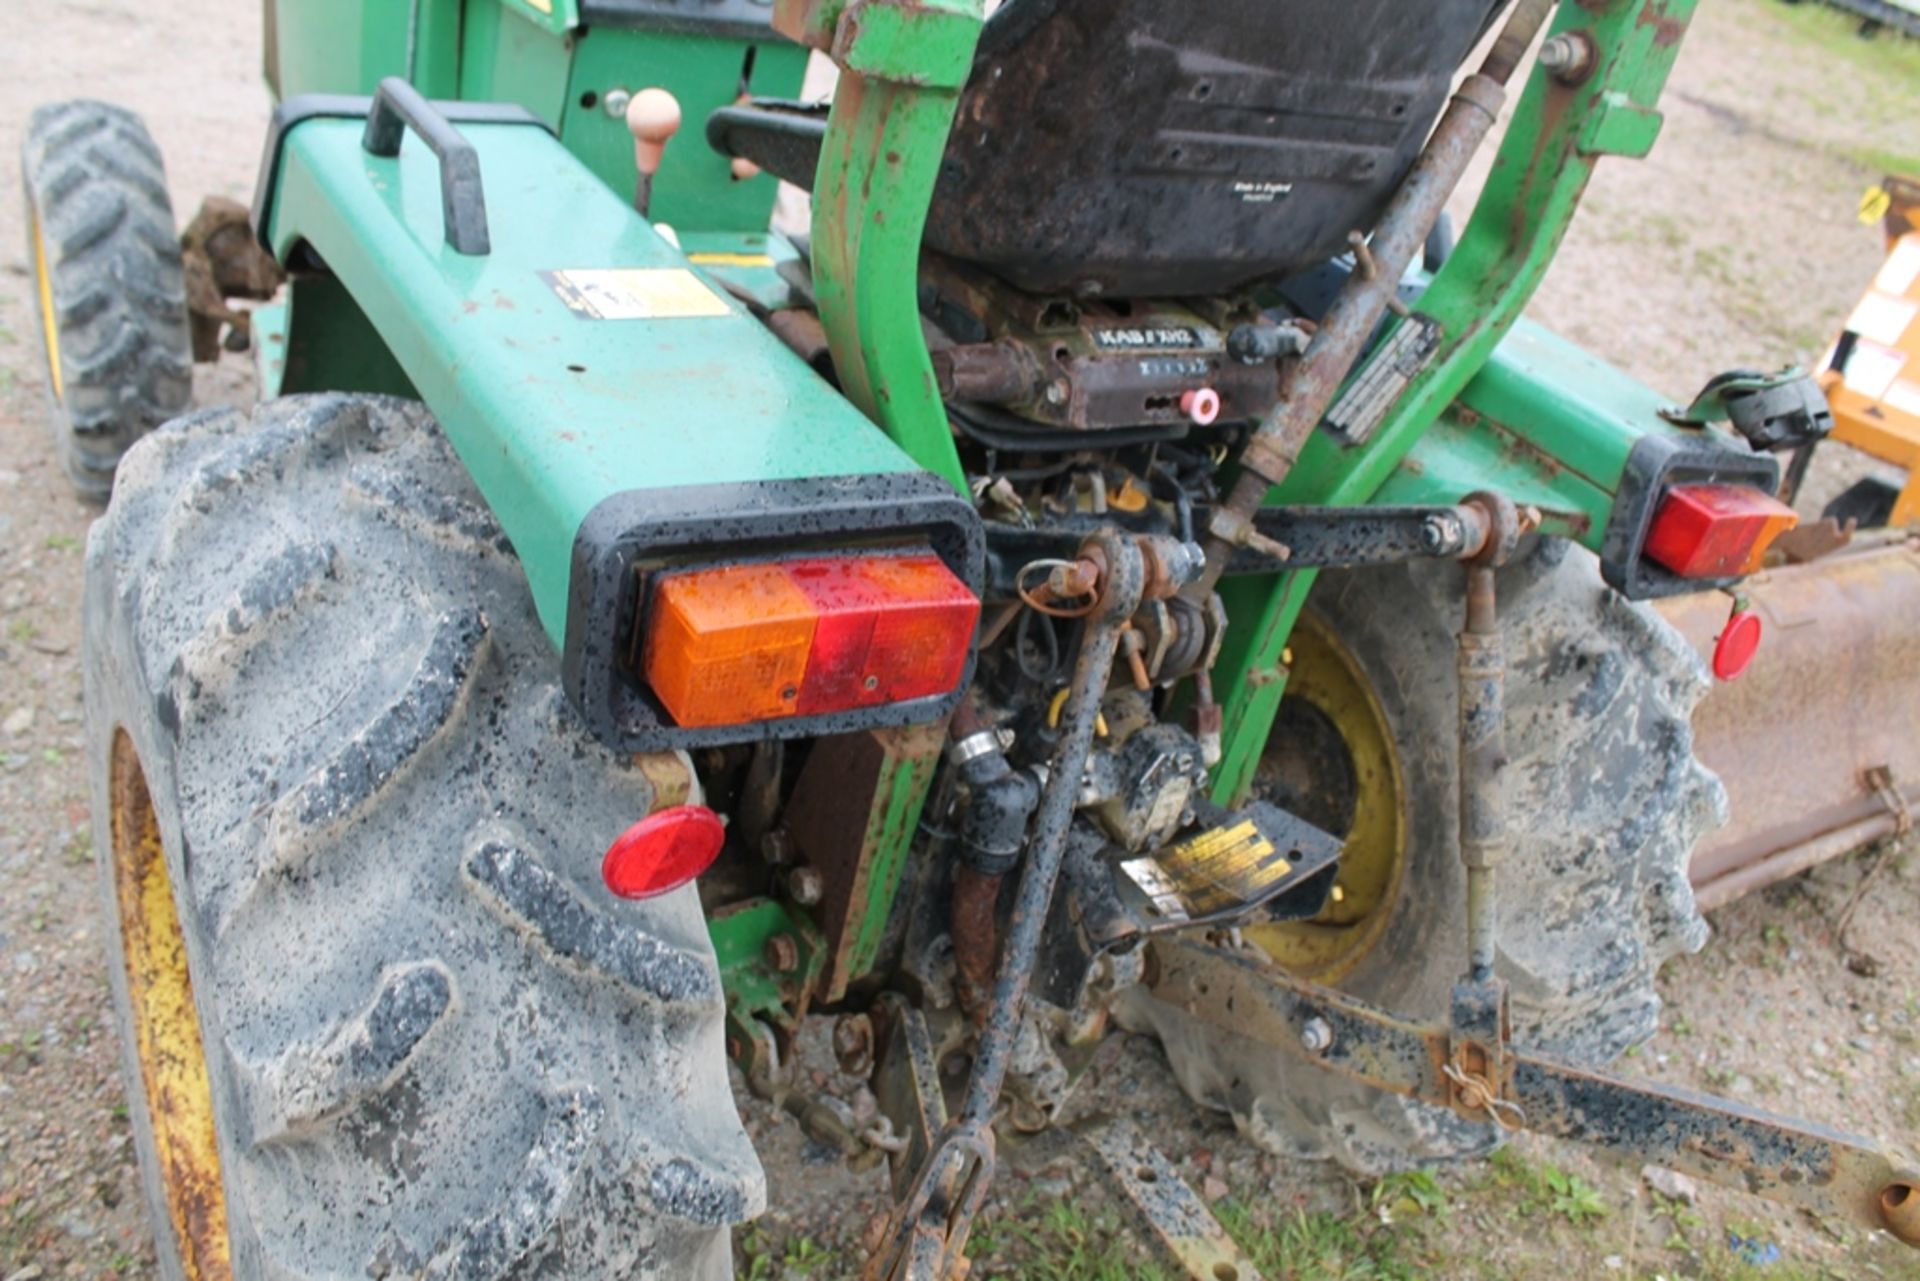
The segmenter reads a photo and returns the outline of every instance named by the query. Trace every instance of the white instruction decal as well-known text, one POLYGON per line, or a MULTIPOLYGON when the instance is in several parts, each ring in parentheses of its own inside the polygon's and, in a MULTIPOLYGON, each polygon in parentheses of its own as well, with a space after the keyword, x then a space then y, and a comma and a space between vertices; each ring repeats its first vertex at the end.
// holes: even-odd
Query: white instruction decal
POLYGON ((725 316, 730 311, 724 300, 689 270, 682 268, 607 268, 540 272, 541 276, 569 309, 585 317, 601 320, 666 319, 725 316))

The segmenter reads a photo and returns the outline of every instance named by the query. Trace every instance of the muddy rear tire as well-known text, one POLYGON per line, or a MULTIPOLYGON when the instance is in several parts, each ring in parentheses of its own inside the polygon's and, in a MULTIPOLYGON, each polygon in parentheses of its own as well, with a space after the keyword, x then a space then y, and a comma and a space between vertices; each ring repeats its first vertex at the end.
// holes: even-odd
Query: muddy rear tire
POLYGON ((83 497, 106 499, 119 460, 138 437, 185 410, 191 398, 191 344, 182 259, 160 151, 136 114, 106 103, 82 100, 44 106, 33 112, 22 152, 22 177, 27 206, 27 260, 47 363, 51 425, 69 478, 83 497))
POLYGON ((607 843, 650 807, 652 790, 632 760, 600 748, 568 705, 518 563, 432 419, 418 404, 369 397, 314 396, 201 415, 162 427, 128 453, 111 506, 89 538, 84 665, 96 829, 101 833, 113 972, 137 1143, 166 1275, 298 1278, 358 1276, 712 1278, 730 1275, 729 1228, 763 1208, 765 1182, 727 1087, 719 974, 693 887, 637 904, 613 899, 597 874, 607 843))
MULTIPOLYGON (((1582 1061, 1602 1064, 1654 1034, 1661 1008, 1653 977, 1667 957, 1700 948, 1708 934, 1686 878, 1687 857, 1699 836, 1725 819, 1725 790, 1693 756, 1689 714, 1708 683, 1700 658, 1657 614, 1606 589, 1589 554, 1549 540, 1500 575, 1499 590, 1506 651, 1508 860, 1499 868, 1499 972, 1509 985, 1517 1041, 1582 1061)), ((1457 858, 1457 691, 1454 638, 1461 626, 1461 571, 1453 565, 1418 565, 1321 575, 1308 606, 1361 672, 1395 745, 1404 868, 1363 952, 1323 980, 1389 1010, 1444 1022, 1450 988, 1465 966, 1464 875, 1457 858)), ((1333 1159, 1363 1175, 1485 1151, 1498 1140, 1494 1129, 1372 1089, 1228 1034, 1136 991, 1125 998, 1122 1021, 1160 1035, 1180 1082, 1197 1101, 1229 1112, 1254 1141, 1289 1156, 1333 1159)))

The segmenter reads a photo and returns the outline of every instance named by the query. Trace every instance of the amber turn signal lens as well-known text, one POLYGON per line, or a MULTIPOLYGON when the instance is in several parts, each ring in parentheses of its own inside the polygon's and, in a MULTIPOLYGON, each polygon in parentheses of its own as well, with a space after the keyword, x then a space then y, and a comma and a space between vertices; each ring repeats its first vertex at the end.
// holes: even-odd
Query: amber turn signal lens
POLYGON ((1757 570, 1774 538, 1797 525, 1797 515, 1787 505, 1751 487, 1719 484, 1675 485, 1662 499, 1652 521, 1644 547, 1644 555, 1679 576, 1689 578, 1720 578, 1745 576, 1757 570))
POLYGON ((792 716, 809 716, 901 702, 952 691, 964 673, 980 602, 936 555, 921 552, 820 557, 694 569, 662 576, 653 596, 644 661, 646 681, 676 723, 685 727, 733 725, 792 716))

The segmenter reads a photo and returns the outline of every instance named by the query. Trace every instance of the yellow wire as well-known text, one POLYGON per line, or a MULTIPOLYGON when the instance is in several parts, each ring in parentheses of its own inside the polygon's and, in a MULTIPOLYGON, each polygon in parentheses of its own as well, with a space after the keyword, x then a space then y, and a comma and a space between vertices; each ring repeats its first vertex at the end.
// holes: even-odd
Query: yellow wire
MULTIPOLYGON (((1047 722, 1049 728, 1057 728, 1065 704, 1071 692, 1070 688, 1062 688, 1053 698, 1049 707, 1047 722)), ((1095 725, 1097 736, 1107 737, 1109 733, 1107 724, 1102 713, 1097 712, 1095 725)))

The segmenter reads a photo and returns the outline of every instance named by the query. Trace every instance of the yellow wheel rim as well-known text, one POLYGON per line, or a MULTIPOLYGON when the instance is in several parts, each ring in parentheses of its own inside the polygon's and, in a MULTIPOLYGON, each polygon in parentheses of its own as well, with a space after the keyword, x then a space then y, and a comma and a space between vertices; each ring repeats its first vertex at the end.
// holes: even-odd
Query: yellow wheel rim
POLYGON ((1319 915, 1307 921, 1254 925, 1246 933, 1287 972, 1322 982, 1335 982, 1350 972, 1379 942, 1398 902, 1405 870, 1407 818, 1404 780, 1388 719, 1358 662, 1321 619, 1304 613, 1290 640, 1291 662, 1280 716, 1255 779, 1255 788, 1346 840, 1333 898, 1319 915))
POLYGON ((231 1275, 226 1215, 209 1080, 181 930, 154 807, 129 735, 120 731, 112 747, 110 784, 113 872, 135 1043, 167 1210, 186 1276, 192 1281, 228 1281, 231 1275))
POLYGON ((42 329, 53 394, 56 400, 64 401, 63 378, 61 368, 59 341, 49 263, 37 210, 29 210, 30 228, 42 329))

